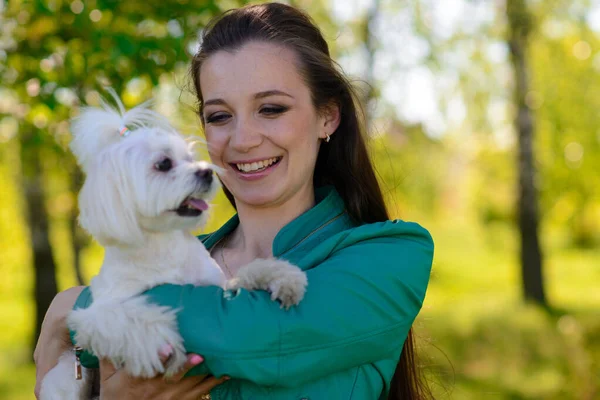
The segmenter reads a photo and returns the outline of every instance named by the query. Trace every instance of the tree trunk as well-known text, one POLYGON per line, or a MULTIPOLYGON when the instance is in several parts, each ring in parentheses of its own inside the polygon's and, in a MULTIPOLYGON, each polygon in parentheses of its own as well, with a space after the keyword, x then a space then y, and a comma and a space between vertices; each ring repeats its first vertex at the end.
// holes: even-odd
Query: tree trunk
MULTIPOLYGON (((72 250, 74 263, 74 272, 78 285, 86 285, 81 269, 81 252, 82 250, 88 242, 88 238, 86 234, 79 225, 78 220, 78 209, 77 202, 74 202, 69 218, 71 235, 72 250)), ((83 173, 77 165, 73 165, 73 170, 70 175, 71 183, 71 191, 75 196, 81 188, 84 178, 83 173)))
POLYGON ((23 132, 21 145, 22 175, 23 192, 25 196, 27 216, 28 220, 34 270, 34 295, 36 311, 35 332, 33 339, 33 344, 37 342, 45 313, 57 292, 56 269, 49 237, 49 219, 46 207, 41 164, 40 143, 35 143, 36 131, 23 132))
POLYGON ((539 220, 537 205, 537 194, 535 182, 534 150, 533 146, 535 129, 534 122, 534 117, 526 102, 526 97, 529 90, 527 57, 528 51, 528 41, 531 30, 531 17, 527 8, 526 0, 507 0, 506 8, 509 26, 509 45, 514 78, 514 100, 517 107, 517 114, 514 122, 516 131, 518 135, 518 171, 519 175, 518 194, 518 220, 520 235, 520 256, 523 287, 523 293, 525 298, 547 307, 542 270, 542 253, 540 247, 538 231, 539 220))

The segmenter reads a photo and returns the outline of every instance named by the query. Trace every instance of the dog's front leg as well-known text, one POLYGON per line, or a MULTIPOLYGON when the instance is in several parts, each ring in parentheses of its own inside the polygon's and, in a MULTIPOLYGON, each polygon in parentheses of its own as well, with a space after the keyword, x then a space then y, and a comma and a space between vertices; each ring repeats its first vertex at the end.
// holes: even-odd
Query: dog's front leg
POLYGON ((96 302, 86 309, 80 309, 72 311, 67 320, 69 327, 76 332, 75 340, 78 345, 99 357, 108 359, 117 367, 123 366, 130 375, 137 377, 150 378, 162 373, 169 375, 177 372, 185 364, 186 356, 183 341, 177 330, 176 311, 149 303, 143 296, 137 296, 124 301, 96 302), (160 359, 159 351, 167 345, 171 345, 173 350, 166 369, 160 359))
POLYGON ((293 305, 297 305, 302 299, 306 291, 307 281, 306 274, 299 268, 286 261, 274 259, 258 259, 241 268, 234 279, 228 281, 227 288, 234 290, 238 288, 244 288, 248 290, 265 290, 270 292, 272 300, 279 300, 282 307, 287 308, 293 305))
POLYGON ((40 390, 40 400, 90 400, 92 396, 92 391, 93 387, 92 382, 94 376, 92 371, 82 368, 82 375, 80 380, 76 380, 74 375, 75 355, 73 350, 69 350, 61 355, 56 366, 49 371, 44 378, 40 390))

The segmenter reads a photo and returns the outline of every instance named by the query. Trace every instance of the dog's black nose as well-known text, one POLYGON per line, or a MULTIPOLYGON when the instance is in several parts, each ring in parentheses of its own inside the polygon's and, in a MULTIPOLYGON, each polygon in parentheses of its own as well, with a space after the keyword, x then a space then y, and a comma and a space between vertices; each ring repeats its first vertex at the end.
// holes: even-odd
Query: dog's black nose
POLYGON ((205 169, 200 169, 196 171, 195 175, 206 183, 208 184, 212 183, 213 177, 213 173, 211 169, 207 168, 205 169))

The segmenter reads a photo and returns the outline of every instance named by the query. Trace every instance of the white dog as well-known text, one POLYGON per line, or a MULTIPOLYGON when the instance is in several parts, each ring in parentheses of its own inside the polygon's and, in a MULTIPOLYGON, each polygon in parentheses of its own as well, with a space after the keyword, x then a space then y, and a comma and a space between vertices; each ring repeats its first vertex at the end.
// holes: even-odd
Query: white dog
MULTIPOLYGON (((267 290, 286 307, 297 304, 304 295, 307 283, 305 274, 295 266, 280 260, 258 260, 242 268, 235 280, 227 282, 223 273, 201 242, 189 232, 206 222, 209 204, 220 184, 213 175, 214 167, 204 162, 194 162, 190 146, 162 117, 143 105, 126 112, 115 93, 111 91, 119 107, 117 111, 104 102, 102 108, 84 108, 72 127, 74 138, 70 147, 87 176, 79 197, 80 223, 105 249, 105 257, 99 273, 90 283, 94 302, 89 308, 72 311, 68 319, 68 326, 76 332, 75 340, 77 345, 101 358, 107 358, 133 376, 150 378, 160 373, 173 374, 187 361, 183 341, 177 330, 176 311, 149 303, 140 293, 162 283, 205 285, 215 285, 230 289, 244 288, 267 290), (161 362, 158 351, 168 344, 174 349, 166 368, 161 362)), ((92 373, 82 368, 82 379, 76 380, 72 373, 77 359, 73 350, 61 356, 58 364, 44 378, 41 388, 41 400, 89 399, 92 391, 92 373)))

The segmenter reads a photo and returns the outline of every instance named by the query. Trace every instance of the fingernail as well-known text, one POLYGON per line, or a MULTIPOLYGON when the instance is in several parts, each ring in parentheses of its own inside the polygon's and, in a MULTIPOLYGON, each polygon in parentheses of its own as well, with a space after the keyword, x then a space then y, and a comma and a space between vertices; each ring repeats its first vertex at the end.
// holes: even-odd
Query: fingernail
POLYGON ((190 358, 190 363, 192 363, 194 365, 200 364, 203 360, 204 361, 203 357, 202 357, 198 355, 195 355, 190 358))
POLYGON ((173 347, 169 344, 164 344, 159 351, 159 354, 164 357, 167 357, 171 355, 173 351, 173 347))

